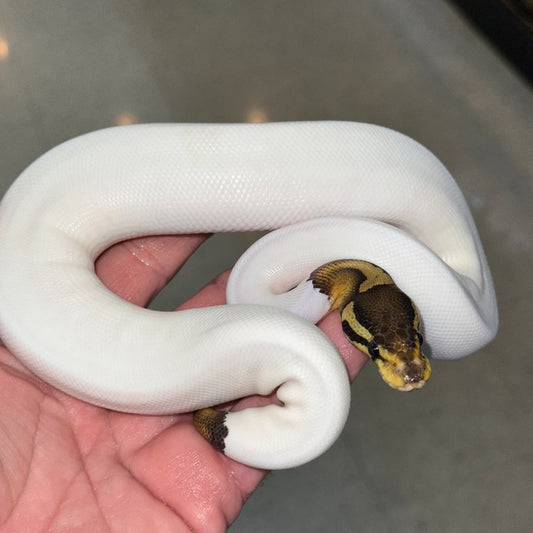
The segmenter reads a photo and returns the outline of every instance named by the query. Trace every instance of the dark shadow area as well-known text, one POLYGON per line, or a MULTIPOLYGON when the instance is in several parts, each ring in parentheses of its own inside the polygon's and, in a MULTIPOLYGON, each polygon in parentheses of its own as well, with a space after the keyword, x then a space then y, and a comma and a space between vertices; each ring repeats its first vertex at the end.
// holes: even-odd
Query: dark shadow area
POLYGON ((528 82, 533 86, 533 0, 450 0, 467 18, 499 51, 528 82))

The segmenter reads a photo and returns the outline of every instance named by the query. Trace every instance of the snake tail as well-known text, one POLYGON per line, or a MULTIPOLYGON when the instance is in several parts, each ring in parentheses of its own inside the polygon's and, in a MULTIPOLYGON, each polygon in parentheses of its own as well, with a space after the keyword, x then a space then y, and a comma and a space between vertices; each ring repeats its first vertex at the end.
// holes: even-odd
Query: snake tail
POLYGON ((228 429, 225 424, 226 416, 225 412, 218 411, 213 408, 204 408, 195 412, 193 418, 193 422, 196 429, 217 451, 224 452, 225 446, 225 440, 228 434, 228 429))

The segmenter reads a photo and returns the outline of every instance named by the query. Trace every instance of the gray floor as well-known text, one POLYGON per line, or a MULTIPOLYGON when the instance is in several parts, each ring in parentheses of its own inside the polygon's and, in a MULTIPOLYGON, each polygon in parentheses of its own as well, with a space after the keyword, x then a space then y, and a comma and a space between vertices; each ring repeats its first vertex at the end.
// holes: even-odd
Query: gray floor
MULTIPOLYGON (((496 340, 481 352, 458 362, 435 362, 432 381, 420 394, 400 395, 385 388, 369 365, 354 385, 352 412, 343 436, 328 454, 303 468, 272 474, 248 503, 232 532, 352 532, 529 532, 533 517, 532 395, 533 361, 530 347, 533 251, 532 230, 533 97, 528 88, 446 2, 422 0, 249 1, 215 1, 83 0, 32 2, 25 0, 0 0, 0 170, 1 192, 38 154, 72 136, 119 122, 340 119, 373 122, 401 130, 426 145, 442 159, 461 184, 476 218, 494 274, 501 312, 501 330, 496 340)), ((191 290, 231 264, 252 236, 222 236, 208 245, 157 305, 170 309, 191 290)))

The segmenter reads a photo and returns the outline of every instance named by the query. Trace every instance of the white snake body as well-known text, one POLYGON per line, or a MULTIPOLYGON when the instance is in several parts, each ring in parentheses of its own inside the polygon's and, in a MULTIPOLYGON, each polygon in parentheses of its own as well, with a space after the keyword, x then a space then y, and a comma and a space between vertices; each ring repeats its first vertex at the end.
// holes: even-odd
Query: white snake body
POLYGON ((284 468, 306 462, 327 449, 343 428, 349 405, 349 379, 334 346, 312 325, 293 312, 315 321, 328 310, 326 300, 305 281, 313 269, 327 261, 346 258, 364 259, 380 265, 392 276, 398 286, 414 300, 420 311, 424 336, 433 358, 458 358, 480 348, 495 335, 498 319, 491 277, 473 220, 463 197, 452 177, 433 155, 411 139, 390 130, 366 124, 323 122, 249 125, 139 125, 98 131, 66 142, 41 157, 22 174, 3 199, 0 210, 0 333, 3 341, 26 366, 49 383, 81 399, 116 410, 152 414, 184 412, 252 394, 268 394, 275 389, 284 406, 249 409, 227 415, 226 454, 244 463, 265 468, 284 468), (104 249, 121 240, 151 234, 261 230, 278 228, 249 250, 235 267, 228 286, 228 302, 239 304, 173 313, 150 311, 125 302, 107 290, 94 274, 94 260, 104 249))

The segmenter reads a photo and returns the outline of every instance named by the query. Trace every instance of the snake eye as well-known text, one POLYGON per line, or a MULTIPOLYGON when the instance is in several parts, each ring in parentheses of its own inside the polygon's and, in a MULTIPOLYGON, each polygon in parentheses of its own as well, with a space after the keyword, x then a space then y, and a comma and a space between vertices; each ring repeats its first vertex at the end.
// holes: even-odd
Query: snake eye
POLYGON ((374 361, 379 358, 381 358, 380 352, 379 351, 379 347, 375 340, 372 339, 368 344, 368 351, 371 358, 374 361))

